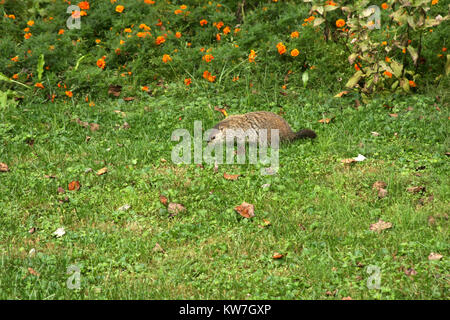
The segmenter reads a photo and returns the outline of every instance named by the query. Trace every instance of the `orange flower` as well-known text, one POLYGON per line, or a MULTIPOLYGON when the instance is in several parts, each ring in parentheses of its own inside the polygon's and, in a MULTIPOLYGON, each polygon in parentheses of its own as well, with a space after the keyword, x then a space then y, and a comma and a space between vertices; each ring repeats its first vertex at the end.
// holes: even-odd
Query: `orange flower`
POLYGON ((171 59, 170 55, 166 54, 164 54, 162 58, 162 61, 165 63, 172 61, 172 57, 171 59))
POLYGON ((382 44, 382 45, 386 46, 387 45, 387 41, 383 41, 382 44))
POLYGON ((300 52, 298 51, 300 50, 294 49, 293 49, 290 54, 291 54, 292 57, 294 57, 298 56, 300 52))
POLYGON ((28 27, 29 26, 33 26, 35 22, 32 20, 31 20, 27 22, 28 27))
POLYGON ((65 93, 68 97, 72 97, 73 95, 74 94, 70 91, 65 91, 65 93))
POLYGON ((147 4, 155 4, 155 1, 153 0, 145 0, 143 1, 147 4))
POLYGON ((223 32, 225 35, 229 33, 230 33, 230 28, 231 27, 227 26, 223 29, 223 32))
POLYGON ((60 35, 64 34, 65 30, 64 29, 60 29, 58 32, 58 35, 60 35))
POLYGON ((285 44, 284 46, 282 42, 279 42, 277 45, 277 49, 280 55, 284 54, 286 51, 286 49, 285 44))
POLYGON ((216 76, 212 76, 210 72, 208 71, 204 71, 203 75, 203 79, 204 78, 211 82, 214 82, 216 78, 216 76))
POLYGON ((140 24, 139 27, 141 29, 145 29, 143 30, 149 31, 152 29, 145 24, 140 24))
POLYGON ((390 61, 391 63, 391 59, 389 57, 385 57, 385 61, 389 63, 390 61))
POLYGON ((177 9, 173 12, 177 15, 179 14, 183 12, 181 11, 183 10, 177 9))
POLYGON ((431 4, 434 5, 435 5, 440 1, 438 0, 432 0, 431 4))
POLYGON ((17 80, 19 76, 17 75, 19 74, 15 74, 11 77, 16 80, 17 80))
POLYGON ((162 36, 158 36, 155 41, 156 45, 159 45, 165 42, 167 40, 162 36))
POLYGON ((386 71, 385 70, 384 75, 390 78, 392 78, 392 73, 388 72, 390 71, 386 71))
POLYGON ((97 44, 101 43, 101 40, 100 39, 96 39, 95 41, 97 44))
POLYGON ((182 34, 180 32, 176 32, 175 35, 176 38, 181 38, 182 34))
POLYGON ((32 35, 31 33, 26 33, 24 36, 25 39, 29 39, 32 35))
POLYGON ((17 56, 14 57, 10 59, 14 62, 15 62, 19 61, 19 57, 17 56))
POLYGON ((28 28, 27 26, 24 30, 25 32, 29 32, 30 30, 29 26, 28 28))
POLYGON ((184 83, 187 87, 188 86, 192 83, 192 79, 191 78, 188 78, 184 79, 184 83))
POLYGON ((186 5, 182 5, 181 4, 180 9, 184 10, 188 8, 187 7, 186 5))
POLYGON ((208 23, 207 20, 203 19, 201 20, 200 21, 200 25, 203 26, 207 24, 208 23))
POLYGON ((42 89, 44 89, 44 85, 43 87, 42 83, 39 82, 35 84, 35 87, 42 89))
POLYGON ((297 31, 295 31, 291 33, 290 37, 293 38, 298 38, 299 36, 299 32, 297 31))
POLYGON ((214 58, 211 54, 207 54, 203 56, 202 59, 203 60, 207 62, 207 63, 211 62, 214 58))
POLYGON ((336 26, 339 28, 341 28, 346 24, 345 20, 341 19, 338 19, 336 22, 336 26))
POLYGON ((416 83, 412 80, 409 80, 409 83, 410 87, 416 87, 416 83))
POLYGON ((238 28, 235 28, 234 30, 234 34, 236 34, 242 29, 238 28))
POLYGON ((390 6, 386 3, 384 3, 381 5, 382 9, 387 10, 389 7, 390 6))
POLYGON ((219 23, 215 24, 215 26, 219 31, 223 26, 224 24, 221 20, 219 23))
POLYGON ((216 34, 216 40, 219 41, 221 40, 221 36, 218 32, 218 34, 216 34))
POLYGON ((124 6, 122 5, 117 5, 115 9, 116 12, 121 13, 123 12, 124 8, 124 6))
POLYGON ((104 62, 104 58, 100 58, 102 59, 98 59, 97 62, 97 66, 102 69, 104 69, 106 65, 105 60, 104 62))
POLYGON ((143 86, 141 87, 142 91, 148 92, 149 91, 149 87, 147 86, 143 86))
POLYGON ((355 70, 358 71, 360 70, 360 66, 356 63, 354 65, 355 70))
POLYGON ((81 8, 79 9, 85 10, 89 10, 90 8, 89 2, 87 1, 83 1, 81 2, 77 5, 81 8))
POLYGON ((249 55, 248 59, 250 63, 255 62, 255 58, 257 57, 256 52, 253 50, 252 49, 249 55))

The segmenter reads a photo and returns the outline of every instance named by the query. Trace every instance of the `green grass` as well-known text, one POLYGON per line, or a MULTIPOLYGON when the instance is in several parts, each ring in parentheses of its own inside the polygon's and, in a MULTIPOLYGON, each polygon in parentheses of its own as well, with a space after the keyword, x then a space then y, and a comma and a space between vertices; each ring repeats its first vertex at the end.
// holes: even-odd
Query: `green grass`
POLYGON ((6 108, 0 112, 0 161, 8 164, 10 171, 0 175, 0 299, 339 299, 350 296, 354 299, 449 299, 449 281, 448 200, 450 196, 449 173, 448 94, 441 90, 439 102, 432 92, 427 95, 380 97, 355 110, 352 97, 337 99, 322 90, 296 89, 284 97, 272 88, 261 88, 257 94, 245 90, 219 93, 196 87, 187 90, 175 87, 156 97, 140 96, 136 101, 108 100, 92 108, 85 103, 38 103, 6 108), (215 174, 212 166, 174 165, 170 160, 174 143, 169 139, 175 128, 193 129, 193 120, 202 120, 204 130, 223 118, 214 108, 226 104, 229 115, 258 110, 280 111, 295 129, 313 128, 319 136, 315 141, 301 141, 281 146, 279 174, 272 176, 260 176, 258 165, 222 165, 215 174), (81 289, 72 291, 66 287, 67 269, 73 263, 81 268, 81 289), (369 290, 367 268, 370 264, 381 268, 381 290, 369 290), (187 210, 170 219, 166 208, 158 199, 162 193, 172 202, 183 204, 187 210), (256 217, 243 219, 232 209, 244 201, 254 204, 256 217), (387 183, 388 196, 380 200, 371 185, 380 179, 387 183), (379 233, 368 230, 380 218, 393 224, 392 228, 379 233), (92 132, 72 120, 77 119, 100 124, 100 130, 92 132), (368 160, 348 166, 340 162, 355 155, 364 154, 368 160), (78 179, 82 185, 80 191, 68 191, 68 183, 78 179), (425 186, 424 194, 411 194, 405 190, 412 186, 425 186), (242 174, 237 181, 224 180, 223 172, 242 174), (67 233, 59 239, 51 235, 58 227, 64 227, 67 233), (428 261, 431 251, 445 256, 439 261, 428 261), (409 277, 403 271, 412 267, 418 274, 409 277), (96 170, 108 167, 108 174, 97 176, 96 170), (277 261, 271 257, 276 251, 286 255, 277 261), (323 117, 334 118, 329 124, 317 123, 323 117), (132 205, 128 211, 117 211, 124 204, 132 205), (166 253, 153 251, 157 242, 166 253), (66 189, 66 194, 57 194, 58 186, 66 189), (262 227, 263 219, 270 220, 271 226, 262 227), (427 222, 430 215, 435 218, 434 225, 427 222), (120 128, 125 121, 130 125, 129 129, 120 128), (28 231, 32 226, 38 229, 32 235, 28 231), (35 270, 40 276, 30 274, 28 268, 35 270), (28 253, 33 248, 37 251, 31 258, 28 253), (124 118, 113 110, 124 111, 124 118), (377 137, 371 135, 372 130, 381 134, 377 137), (396 119, 388 113, 399 113, 396 119), (335 296, 325 295, 336 290, 335 296), (54 180, 44 175, 56 175, 54 180))

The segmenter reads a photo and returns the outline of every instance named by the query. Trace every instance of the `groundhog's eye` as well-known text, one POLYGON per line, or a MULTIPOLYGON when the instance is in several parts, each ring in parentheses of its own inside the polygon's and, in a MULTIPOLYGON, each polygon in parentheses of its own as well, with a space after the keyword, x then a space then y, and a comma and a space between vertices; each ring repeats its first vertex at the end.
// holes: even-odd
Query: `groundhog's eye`
POLYGON ((214 136, 212 137, 211 137, 210 141, 214 140, 216 137, 214 136))

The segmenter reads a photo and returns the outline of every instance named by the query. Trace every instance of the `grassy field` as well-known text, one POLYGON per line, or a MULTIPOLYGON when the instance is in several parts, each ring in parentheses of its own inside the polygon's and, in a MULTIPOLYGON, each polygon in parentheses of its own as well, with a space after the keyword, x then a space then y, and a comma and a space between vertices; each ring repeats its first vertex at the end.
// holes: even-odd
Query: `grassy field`
POLYGON ((350 296, 354 299, 447 299, 449 286, 448 243, 448 200, 450 193, 448 181, 448 106, 435 98, 423 96, 405 96, 373 101, 365 107, 353 108, 347 100, 330 99, 308 89, 276 98, 282 106, 266 104, 265 97, 256 95, 254 105, 247 106, 247 97, 207 96, 201 91, 173 90, 158 98, 132 102, 112 101, 91 108, 84 104, 39 104, 7 109, 0 113, 1 160, 9 164, 9 171, 0 174, 1 249, 0 298, 5 299, 142 299, 192 298, 211 299, 334 299, 350 296), (301 141, 281 146, 279 174, 272 176, 261 176, 256 165, 221 165, 216 173, 212 166, 174 165, 170 160, 172 147, 176 144, 169 139, 174 128, 193 128, 193 120, 201 120, 206 128, 224 117, 212 108, 223 101, 233 105, 229 113, 257 110, 281 111, 294 128, 312 127, 319 135, 315 141, 301 141), (67 267, 77 264, 81 273, 81 288, 76 290, 67 289, 67 267), (369 290, 367 266, 380 267, 381 288, 369 290), (255 205, 255 218, 244 219, 232 209, 244 201, 255 205), (171 202, 181 204, 187 209, 172 218, 159 198, 162 194, 171 202), (380 219, 392 223, 392 227, 379 233, 368 229, 380 219), (387 196, 380 199, 372 186, 377 180, 386 182, 387 196), (354 157, 360 153, 368 157, 365 161, 348 165, 342 164, 341 159, 354 157), (75 119, 97 124, 101 127, 95 131, 82 127, 75 119), (68 184, 76 179, 82 185, 78 191, 68 191, 68 184), (223 179, 224 172, 241 175, 235 182, 223 179), (445 255, 439 262, 427 258, 432 252, 445 255), (52 233, 62 226, 67 233, 58 239, 52 233), (409 193, 407 187, 424 186, 423 192, 409 193), (317 122, 325 115, 334 119, 328 125, 317 122), (107 166, 108 173, 98 176, 97 170, 107 166), (284 254, 282 259, 272 259, 275 253, 284 254), (126 203, 131 206, 128 210, 117 210, 126 203), (58 192, 58 186, 66 190, 64 194, 58 192))
POLYGON ((0 1, 0 106, 0 299, 443 299, 450 299, 449 230, 449 129, 450 57, 447 52, 449 28, 445 1, 430 1, 428 11, 405 5, 412 14, 403 25, 391 18, 403 8, 398 1, 374 1, 381 9, 382 28, 370 31, 370 46, 364 43, 364 27, 355 28, 348 12, 356 17, 368 1, 327 1, 327 17, 298 1, 159 1, 145 0, 80 2, 81 29, 66 28, 68 0, 14 1, 0 1), (261 164, 200 165, 172 163, 171 150, 179 143, 170 140, 173 130, 186 128, 192 135, 195 121, 200 120, 204 131, 224 119, 223 107, 229 115, 264 110, 282 115, 295 130, 310 128, 318 134, 315 140, 303 140, 281 145, 278 174, 260 175, 261 164), (246 202, 254 205, 254 218, 243 218, 234 208, 246 202), (413 14, 426 11, 428 27, 413 14), (362 70, 366 73, 346 88, 349 79, 362 70), (366 157, 365 161, 344 163, 360 154, 366 157), (235 180, 226 179, 226 174, 240 176, 235 180), (172 206, 185 209, 173 213, 172 206), (111 85, 122 86, 115 93, 111 85))

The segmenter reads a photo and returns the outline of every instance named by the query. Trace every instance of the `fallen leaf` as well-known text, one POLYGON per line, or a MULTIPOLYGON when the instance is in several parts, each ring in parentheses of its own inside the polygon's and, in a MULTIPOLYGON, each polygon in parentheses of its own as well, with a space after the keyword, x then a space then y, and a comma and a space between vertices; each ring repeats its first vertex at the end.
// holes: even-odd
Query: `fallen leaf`
POLYGON ((388 229, 389 229, 392 227, 392 223, 383 221, 382 219, 378 219, 380 220, 376 223, 370 225, 370 229, 371 231, 375 231, 379 233, 383 230, 388 229))
POLYGON ((66 233, 64 228, 63 227, 59 228, 52 234, 58 238, 62 237, 65 233, 66 233))
POLYGON ((166 206, 168 202, 168 198, 162 195, 160 195, 159 198, 160 202, 164 205, 166 206))
POLYGON ((53 175, 44 175, 45 178, 52 179, 57 179, 57 176, 53 175))
POLYGON ((255 216, 254 211, 254 205, 244 202, 240 205, 235 207, 234 210, 238 212, 242 217, 246 218, 250 218, 255 216))
POLYGON ((89 126, 91 131, 93 131, 93 132, 98 130, 100 129, 100 125, 99 125, 95 123, 90 123, 89 126))
POLYGON ((241 174, 230 174, 224 173, 223 177, 227 180, 237 180, 240 175, 241 174))
POLYGON ((343 159, 340 161, 344 164, 350 164, 355 162, 357 161, 353 158, 349 158, 347 159, 343 159))
POLYGON ((6 163, 1 163, 0 161, 0 172, 5 172, 9 171, 9 169, 6 163))
POLYGON ((36 232, 36 228, 34 227, 31 228, 27 231, 31 234, 35 233, 36 232))
POLYGON ((124 122, 123 126, 122 124, 122 129, 126 130, 130 128, 130 125, 126 122, 124 122))
POLYGON ((112 95, 116 97, 118 97, 120 94, 122 90, 122 86, 118 85, 110 85, 108 90, 108 94, 112 95))
POLYGON ((85 142, 89 142, 91 139, 91 137, 90 136, 86 136, 85 141, 85 142))
POLYGON ((117 211, 126 211, 130 209, 132 207, 128 204, 126 204, 122 206, 117 209, 117 211))
POLYGON ((417 275, 417 271, 412 268, 407 268, 409 269, 404 269, 404 273, 408 276, 412 276, 417 275))
POLYGON ((440 260, 444 257, 441 254, 435 253, 432 252, 428 257, 428 260, 440 260))
POLYGON ((126 113, 122 111, 118 110, 114 110, 114 112, 118 114, 122 117, 126 117, 126 113))
POLYGON ((69 183, 68 188, 71 191, 76 191, 80 189, 80 185, 79 181, 73 181, 69 183))
POLYGON ((36 271, 30 267, 29 266, 28 271, 29 273, 35 276, 39 276, 40 274, 36 271))
POLYGON ((286 255, 281 254, 277 252, 275 252, 272 257, 274 259, 280 259, 284 257, 286 255))
POLYGON ((57 192, 60 194, 64 194, 65 192, 65 191, 62 187, 58 187, 57 192))
POLYGON ((433 216, 429 216, 428 219, 428 223, 431 227, 432 226, 436 225, 436 221, 434 217, 433 216))
POLYGON ((165 253, 165 251, 157 242, 154 248, 153 247, 153 252, 158 252, 165 253))
POLYGON ((228 117, 228 115, 225 109, 224 108, 220 108, 216 106, 214 108, 215 111, 219 111, 220 112, 226 117, 228 117))
POLYGON ((413 186, 415 187, 411 187, 407 188, 407 191, 410 193, 414 193, 425 192, 426 188, 423 186, 413 186))
POLYGON ((98 170, 96 174, 99 176, 104 174, 108 172, 108 171, 107 167, 105 167, 103 168, 99 170, 98 170))
POLYGON ((357 155, 359 156, 352 158, 356 161, 359 162, 363 161, 367 159, 366 157, 360 154, 357 155))
POLYGON ((327 290, 325 294, 328 296, 335 296, 337 293, 337 289, 336 289, 332 291, 327 290))
POLYGON ((378 197, 381 199, 387 196, 388 192, 386 189, 380 188, 378 191, 378 197))
POLYGON ((333 97, 338 98, 339 98, 343 96, 344 95, 348 94, 350 92, 348 91, 344 91, 340 92, 333 97))
POLYGON ((374 136, 378 136, 381 135, 377 132, 372 132, 370 133, 374 136))
POLYGON ((168 208, 168 212, 170 213, 169 217, 171 217, 175 216, 179 213, 185 211, 186 209, 183 205, 176 203, 169 203, 168 208))
POLYGON ((373 184, 372 188, 376 190, 383 189, 387 187, 387 184, 383 181, 377 181, 373 184))
POLYGON ((318 120, 319 123, 326 123, 326 124, 330 123, 332 119, 330 118, 326 118, 318 120))
POLYGON ((389 116, 396 118, 398 117, 398 114, 396 113, 391 113, 393 114, 389 114, 389 116))
POLYGON ((127 97, 123 98, 123 100, 129 102, 127 101, 131 101, 135 100, 135 97, 127 97))
POLYGON ((342 300, 354 300, 349 296, 347 297, 343 297, 342 300))

